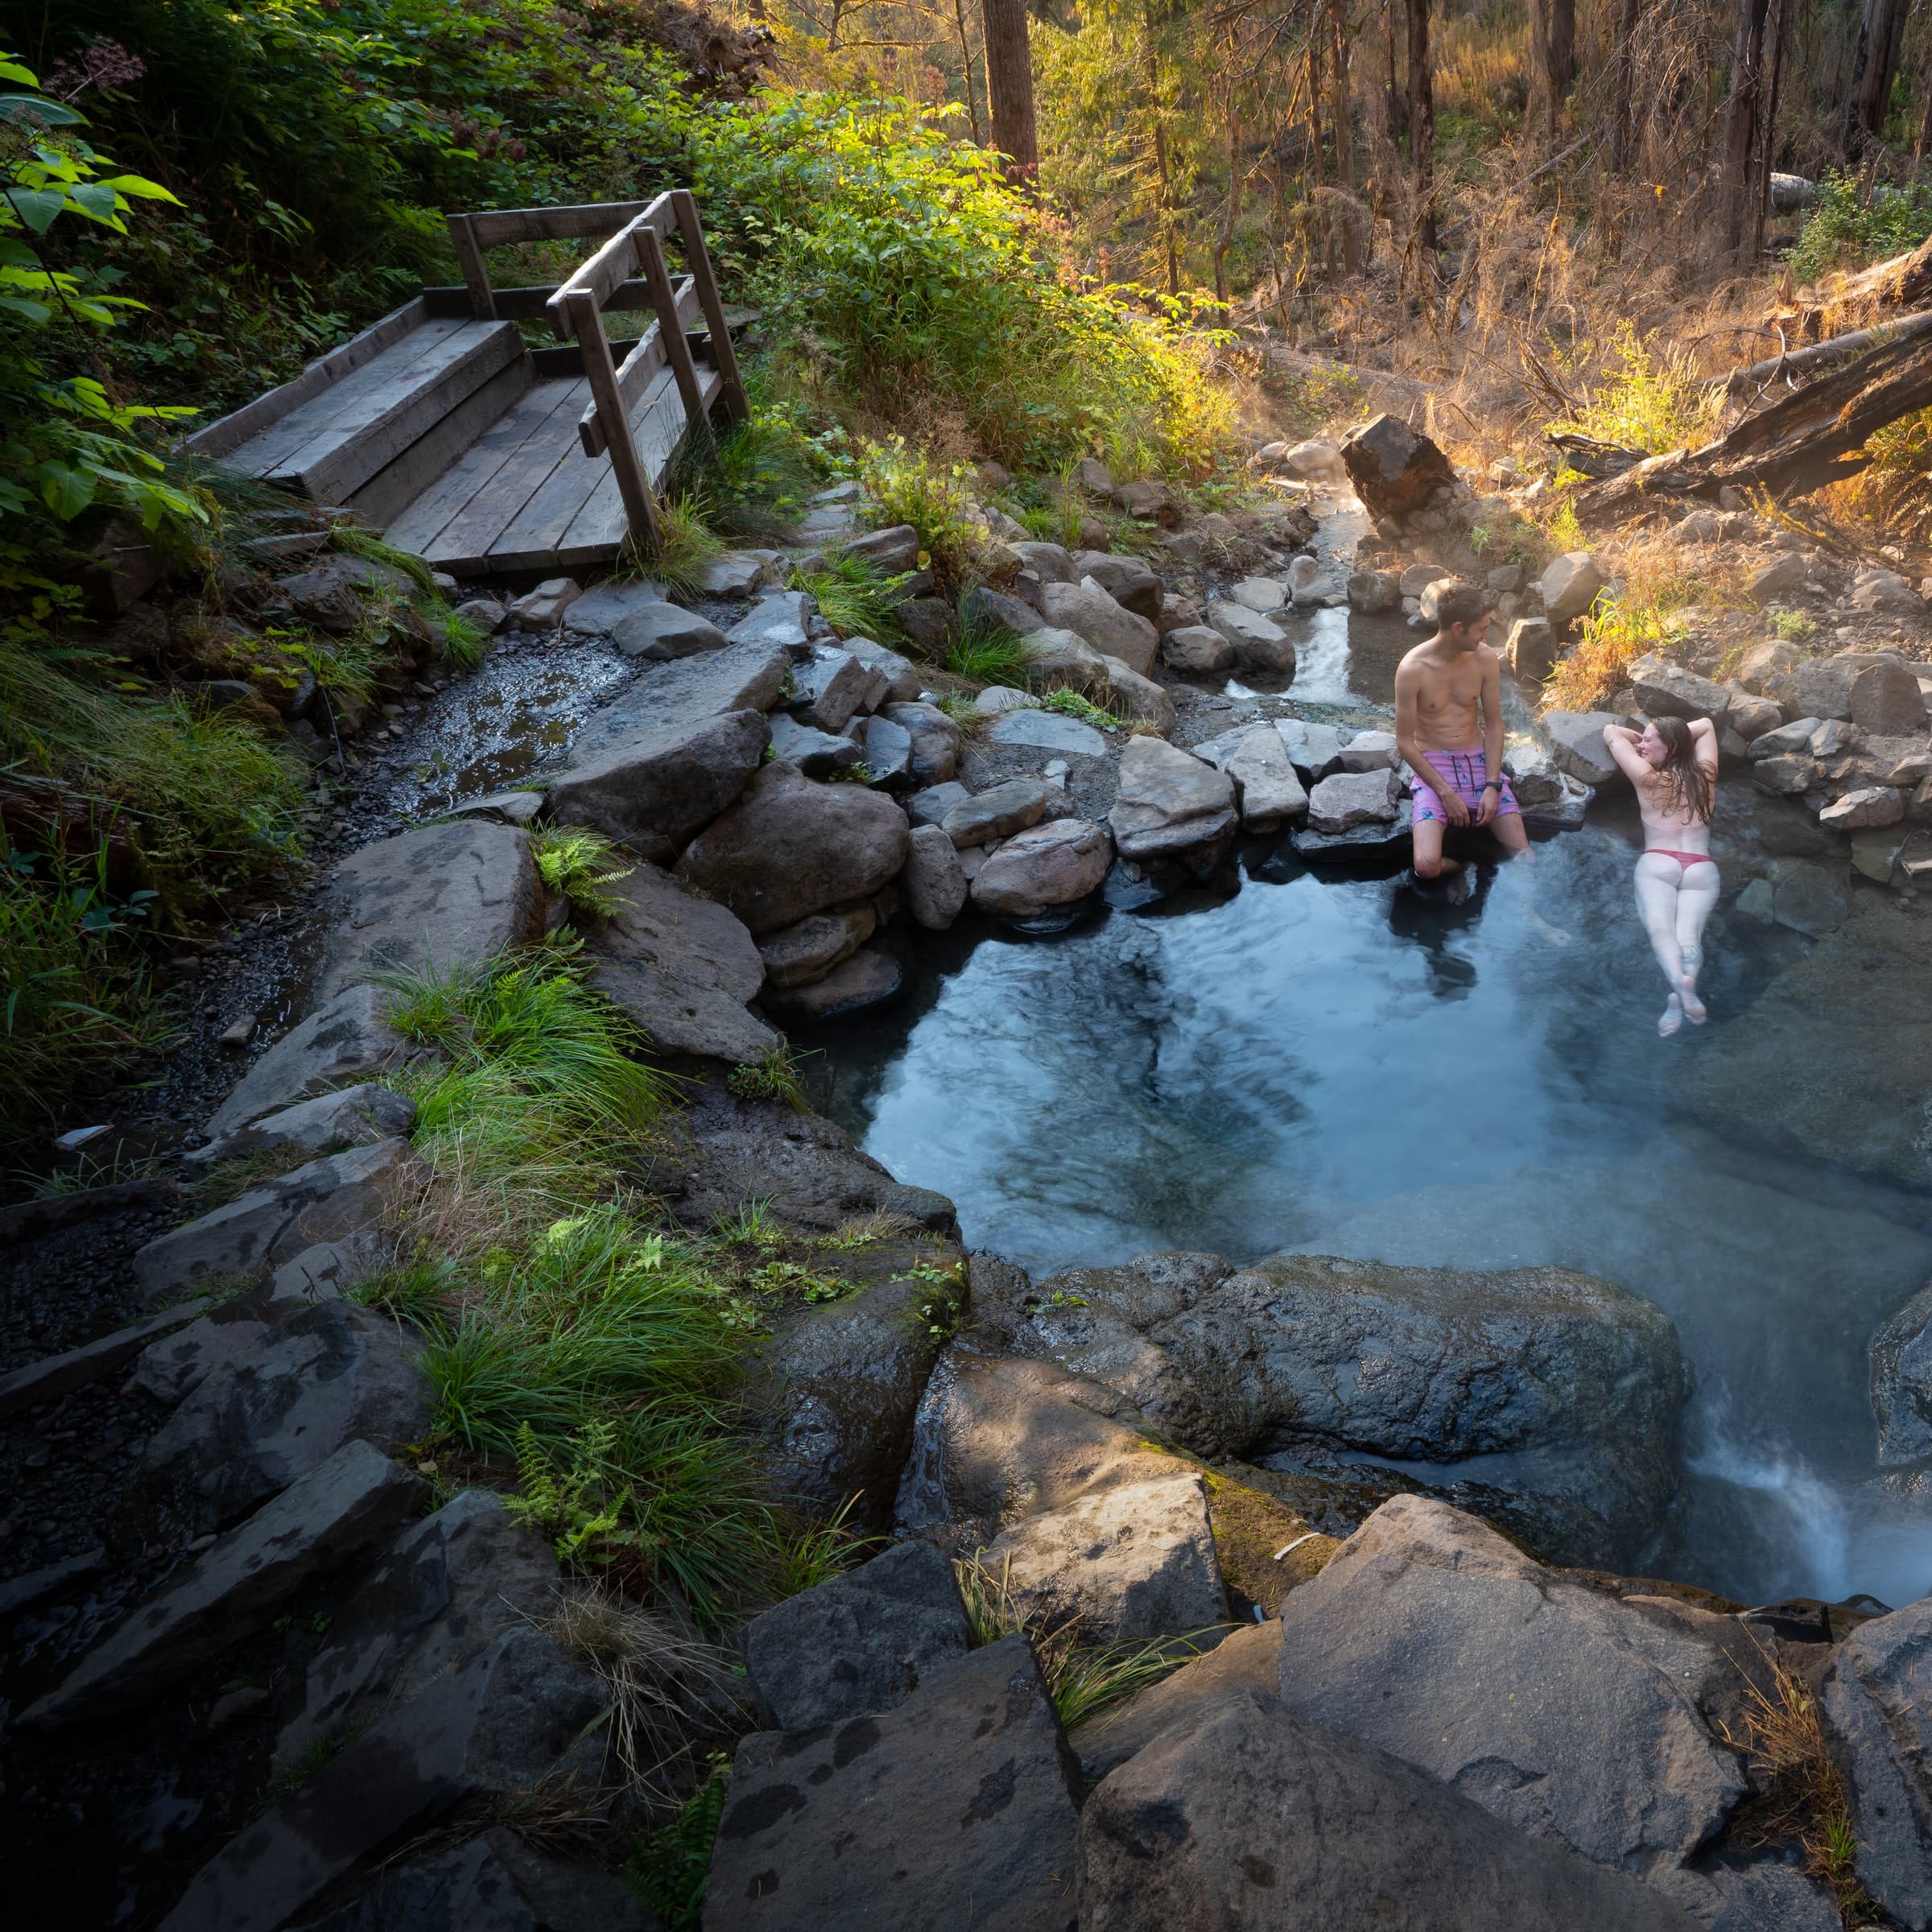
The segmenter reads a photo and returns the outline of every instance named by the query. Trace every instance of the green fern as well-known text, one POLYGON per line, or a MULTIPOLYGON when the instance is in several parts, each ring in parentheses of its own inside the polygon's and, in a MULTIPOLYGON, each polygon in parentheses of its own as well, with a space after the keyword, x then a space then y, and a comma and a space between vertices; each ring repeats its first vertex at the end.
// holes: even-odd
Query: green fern
POLYGON ((572 1440, 570 1463, 560 1476, 528 1422, 519 1425, 515 1442, 520 1493, 504 1498, 507 1512, 518 1524, 551 1536, 559 1563, 568 1566, 579 1560, 609 1561, 612 1546, 635 1540, 634 1534, 618 1531, 631 1496, 629 1484, 608 1497, 604 1492, 602 1472, 615 1447, 615 1425, 607 1420, 590 1422, 572 1440))

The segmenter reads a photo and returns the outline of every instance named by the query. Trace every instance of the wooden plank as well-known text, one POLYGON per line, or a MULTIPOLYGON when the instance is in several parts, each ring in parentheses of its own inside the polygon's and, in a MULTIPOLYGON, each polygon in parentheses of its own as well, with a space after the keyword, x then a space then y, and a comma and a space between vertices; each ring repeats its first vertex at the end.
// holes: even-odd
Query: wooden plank
POLYGON ((230 453, 403 338, 427 320, 426 303, 420 296, 368 327, 349 341, 307 365, 299 376, 186 437, 184 447, 214 458, 230 453))
MULTIPOLYGON (((679 291, 674 287, 665 259, 662 239, 654 233, 646 230, 638 235, 638 252, 644 279, 650 286, 658 317, 665 353, 676 382, 687 419, 701 421, 704 410, 696 369, 679 303, 679 291)), ((691 296, 690 278, 686 278, 685 294, 691 296)))
POLYGON ((541 241, 606 237, 657 207, 664 198, 662 195, 653 200, 593 204, 508 210, 474 211, 467 216, 479 246, 485 248, 541 241))
POLYGON ((663 238, 675 220, 670 195, 658 196, 643 213, 620 230, 564 283, 548 305, 553 324, 560 338, 571 332, 568 322, 568 305, 578 295, 592 295, 600 309, 630 275, 637 259, 636 237, 646 231, 663 238))
MULTIPOLYGON (((549 302, 557 291, 554 286, 493 289, 492 295, 497 318, 506 320, 547 320, 549 302)), ((425 287, 423 298, 431 316, 470 316, 469 292, 461 284, 425 287)), ((624 282, 604 305, 605 312, 634 312, 650 310, 652 303, 647 287, 641 279, 624 282)))
POLYGON ((711 336, 712 360, 720 373, 727 407, 734 420, 743 420, 749 415, 749 406, 721 299, 703 233, 697 202, 689 190, 678 190, 672 192, 673 208, 684 246, 687 262, 711 336))
POLYGON ((533 386, 536 378, 529 357, 521 355, 471 394, 351 495, 347 502, 379 530, 413 503, 533 386))
MULTIPOLYGON (((556 556, 559 567, 568 568, 615 556, 624 534, 621 506, 613 477, 603 480, 557 543, 556 556)), ((688 427, 682 403, 667 372, 633 415, 632 422, 640 456, 654 487, 661 482, 688 427)), ((721 379, 715 369, 700 368, 699 378, 707 412, 721 390, 721 379)))
POLYGON ((440 521, 435 532, 419 537, 416 534, 429 519, 414 506, 390 531, 390 539, 402 544, 400 532, 407 526, 413 540, 407 546, 433 559, 448 553, 480 555, 487 552, 489 543, 528 500, 567 445, 569 429, 584 393, 581 382, 539 385, 425 497, 423 510, 439 497, 440 521))
POLYGON ((446 216, 446 224, 464 282, 473 316, 480 320, 497 320, 497 315, 481 246, 474 233, 474 217, 465 213, 451 213, 446 216))
MULTIPOLYGON (((492 558, 510 553, 552 552, 561 533, 568 529, 605 477, 614 470, 608 457, 588 459, 573 444, 565 449, 552 470, 514 517, 509 519, 489 548, 492 558)), ((635 528, 634 504, 619 474, 615 481, 624 505, 627 526, 635 528)), ((651 510, 651 526, 654 528, 654 505, 651 510)), ((628 435, 623 447, 630 448, 628 435)))
POLYGON ((328 386, 235 453, 235 466, 258 476, 270 475, 332 423, 367 407, 369 398, 412 379, 412 374, 428 359, 450 353, 448 345, 464 329, 476 327, 472 322, 455 320, 430 321, 336 382, 328 386))
POLYGON ((534 386, 453 463, 391 519, 386 536, 398 546, 425 555, 436 538, 489 481, 558 403, 557 386, 543 394, 541 386, 534 386))
POLYGON ((634 541, 642 546, 654 541, 654 517, 650 484, 638 458, 597 298, 592 289, 569 289, 564 295, 570 327, 583 352, 586 378, 605 424, 607 458, 616 472, 634 541))
POLYGON ((370 409, 336 423, 283 466, 282 473, 296 477, 305 492, 320 502, 338 502, 363 484, 491 378, 522 355, 522 344, 514 324, 471 324, 464 328, 479 332, 466 341, 452 343, 451 357, 420 366, 410 382, 386 396, 372 397, 370 409))
MULTIPOLYGON (((667 366, 662 329, 656 322, 638 340, 617 373, 618 393, 627 413, 631 411, 658 374, 667 366)), ((586 455, 595 456, 605 453, 608 445, 605 422, 595 402, 588 407, 578 424, 580 444, 586 455)))

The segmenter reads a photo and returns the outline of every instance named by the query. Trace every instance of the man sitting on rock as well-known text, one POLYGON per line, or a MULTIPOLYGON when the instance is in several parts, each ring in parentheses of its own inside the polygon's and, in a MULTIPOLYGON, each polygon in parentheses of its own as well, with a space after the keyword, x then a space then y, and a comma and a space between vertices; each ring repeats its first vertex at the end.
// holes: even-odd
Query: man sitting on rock
MULTIPOLYGON (((1487 827, 1511 860, 1530 852, 1528 835, 1502 766, 1504 728, 1500 701, 1500 658, 1486 641, 1492 618, 1486 592, 1459 580, 1447 583, 1436 596, 1438 632, 1405 654, 1395 674, 1396 733, 1399 749, 1411 769, 1413 866, 1418 880, 1461 872, 1461 863, 1443 852, 1448 826, 1487 827)), ((1564 936, 1544 925, 1546 937, 1564 936)))

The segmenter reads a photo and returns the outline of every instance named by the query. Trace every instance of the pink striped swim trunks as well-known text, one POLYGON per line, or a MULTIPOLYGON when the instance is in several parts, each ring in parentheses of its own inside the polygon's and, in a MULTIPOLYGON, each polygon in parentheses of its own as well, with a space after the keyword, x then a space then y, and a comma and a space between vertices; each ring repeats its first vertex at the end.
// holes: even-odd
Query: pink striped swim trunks
MULTIPOLYGON (((1429 750, 1426 757, 1436 770, 1448 779, 1456 794, 1468 807, 1472 819, 1480 809, 1482 793, 1488 781, 1485 751, 1480 747, 1464 751, 1429 750)), ((1412 817, 1416 820, 1450 823, 1449 816, 1437 791, 1420 776, 1411 772, 1410 783, 1414 802, 1412 817)), ((1496 817, 1521 813, 1505 774, 1501 779, 1496 817)))

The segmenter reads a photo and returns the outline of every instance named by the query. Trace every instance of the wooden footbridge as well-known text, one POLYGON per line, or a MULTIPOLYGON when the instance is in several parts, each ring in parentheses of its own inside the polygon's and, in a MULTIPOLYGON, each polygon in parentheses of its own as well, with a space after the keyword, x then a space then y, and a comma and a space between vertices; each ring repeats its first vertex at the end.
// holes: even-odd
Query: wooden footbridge
POLYGON ((229 469, 326 504, 347 506, 395 544, 459 576, 569 572, 655 547, 654 494, 686 435, 720 403, 734 421, 747 413, 745 394, 693 196, 678 190, 641 202, 455 214, 446 217, 465 283, 423 292, 285 384, 189 437, 187 447, 229 469), (493 288, 484 262, 491 247, 580 238, 601 245, 558 287, 493 288), (618 363, 604 321, 606 312, 644 312, 653 319, 618 363), (562 346, 528 346, 518 324, 546 319, 562 346), (687 271, 674 280, 665 249, 675 233, 687 271))

